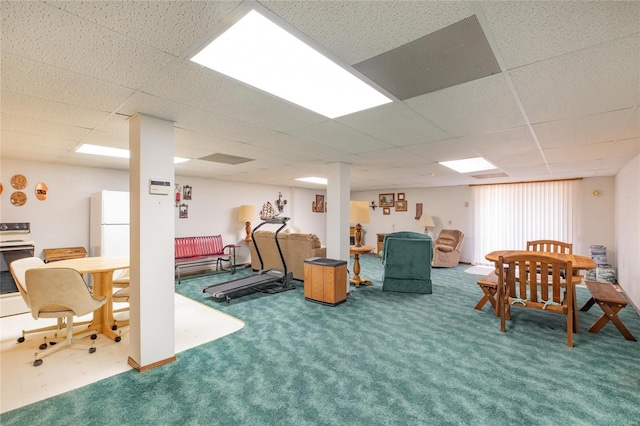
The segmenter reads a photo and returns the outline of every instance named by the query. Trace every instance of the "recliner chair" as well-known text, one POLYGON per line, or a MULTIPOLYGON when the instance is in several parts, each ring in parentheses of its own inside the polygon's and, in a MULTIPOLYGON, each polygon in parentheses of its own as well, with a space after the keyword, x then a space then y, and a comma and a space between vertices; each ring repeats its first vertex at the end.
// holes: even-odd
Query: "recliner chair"
POLYGON ((434 255, 432 265, 434 267, 453 267, 458 265, 460 259, 463 241, 464 241, 464 234, 458 230, 449 230, 445 229, 440 232, 434 244, 434 255))
POLYGON ((382 278, 383 284, 382 290, 387 291, 432 294, 431 263, 433 254, 431 237, 425 234, 404 231, 387 234, 383 242, 383 249, 380 255, 383 266, 383 274, 382 278))

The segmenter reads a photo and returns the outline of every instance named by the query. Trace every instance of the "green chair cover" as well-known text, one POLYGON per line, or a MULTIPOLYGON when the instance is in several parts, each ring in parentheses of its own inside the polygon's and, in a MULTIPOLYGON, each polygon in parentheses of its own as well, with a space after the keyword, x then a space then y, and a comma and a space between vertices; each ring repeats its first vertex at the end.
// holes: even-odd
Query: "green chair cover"
POLYGON ((383 266, 383 291, 389 291, 432 294, 431 263, 433 256, 433 245, 431 237, 425 234, 404 231, 387 234, 383 242, 383 249, 380 255, 383 266))

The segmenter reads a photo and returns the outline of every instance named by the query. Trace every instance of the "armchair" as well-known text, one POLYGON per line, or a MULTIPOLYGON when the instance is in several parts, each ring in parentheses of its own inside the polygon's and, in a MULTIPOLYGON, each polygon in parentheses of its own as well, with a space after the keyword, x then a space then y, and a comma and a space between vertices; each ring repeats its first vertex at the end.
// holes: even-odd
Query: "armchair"
POLYGON ((458 265, 464 239, 464 234, 458 230, 449 230, 445 229, 440 232, 434 244, 434 253, 432 265, 434 267, 453 267, 458 265))
POLYGON ((82 316, 94 312, 107 302, 107 296, 94 296, 90 292, 80 273, 76 270, 65 268, 34 268, 26 271, 25 275, 29 296, 31 313, 34 319, 45 318, 66 318, 67 330, 65 340, 55 345, 35 353, 33 365, 38 366, 43 363, 41 357, 73 344, 90 344, 89 353, 96 352, 95 343, 79 340, 90 335, 94 340, 96 336, 96 330, 86 330, 74 335, 73 330, 74 325, 73 320, 74 316, 82 316))
POLYGON ((383 266, 383 274, 382 278, 383 284, 382 290, 387 291, 432 294, 431 263, 433 255, 431 236, 413 232, 394 232, 386 235, 383 242, 383 249, 380 255, 383 266))

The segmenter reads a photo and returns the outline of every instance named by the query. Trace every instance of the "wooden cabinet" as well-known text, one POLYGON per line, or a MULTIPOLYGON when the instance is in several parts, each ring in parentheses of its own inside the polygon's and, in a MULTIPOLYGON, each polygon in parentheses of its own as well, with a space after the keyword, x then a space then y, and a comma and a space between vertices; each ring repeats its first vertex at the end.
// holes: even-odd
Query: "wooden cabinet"
POLYGON ((381 250, 382 252, 383 247, 384 237, 388 234, 384 233, 378 233, 377 236, 377 254, 379 257, 381 250))
POLYGON ((347 278, 347 262, 345 261, 321 258, 312 258, 304 260, 304 295, 306 300, 333 306, 342 303, 346 300, 347 278))

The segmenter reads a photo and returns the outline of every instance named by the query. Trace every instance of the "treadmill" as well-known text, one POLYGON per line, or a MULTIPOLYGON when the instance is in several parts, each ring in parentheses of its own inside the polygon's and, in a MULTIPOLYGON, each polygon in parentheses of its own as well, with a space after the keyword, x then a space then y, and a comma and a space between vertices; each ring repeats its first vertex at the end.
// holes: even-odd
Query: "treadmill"
POLYGON ((203 288, 202 291, 210 294, 217 298, 226 298, 227 303, 229 303, 232 295, 249 290, 272 294, 294 289, 296 287, 290 284, 293 278, 293 273, 287 271, 287 267, 278 239, 278 234, 286 225, 290 218, 286 217, 275 217, 262 221, 252 232, 252 237, 259 260, 260 260, 261 270, 250 276, 233 280, 203 288), (265 224, 274 224, 281 225, 275 233, 275 241, 282 263, 284 270, 270 269, 265 270, 262 258, 257 244, 253 234, 265 224))

